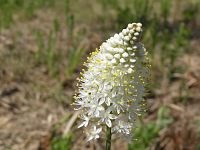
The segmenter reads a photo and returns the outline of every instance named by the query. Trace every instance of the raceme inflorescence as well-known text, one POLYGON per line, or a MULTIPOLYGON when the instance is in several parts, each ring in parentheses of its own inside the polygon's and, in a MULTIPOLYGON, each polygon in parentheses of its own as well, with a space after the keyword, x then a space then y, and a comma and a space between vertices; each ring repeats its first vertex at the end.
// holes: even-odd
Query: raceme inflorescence
POLYGON ((140 23, 130 23, 128 27, 118 34, 116 34, 101 45, 100 48, 93 52, 84 65, 86 66, 87 70, 83 70, 79 79, 78 77, 78 92, 74 95, 75 101, 76 109, 82 112, 80 116, 83 121, 78 127, 86 127, 87 130, 88 140, 97 139, 106 130, 106 126, 112 129, 112 133, 119 133, 131 138, 136 119, 145 111, 145 106, 146 102, 144 98, 146 80, 149 74, 149 62, 146 50, 141 42, 142 24, 140 23))

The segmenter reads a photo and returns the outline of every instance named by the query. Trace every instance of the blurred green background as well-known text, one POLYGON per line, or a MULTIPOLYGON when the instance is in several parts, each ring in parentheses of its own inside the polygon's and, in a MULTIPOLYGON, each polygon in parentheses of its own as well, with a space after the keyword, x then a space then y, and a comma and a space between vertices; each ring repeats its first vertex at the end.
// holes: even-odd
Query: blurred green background
POLYGON ((192 150, 200 150, 200 71, 200 0, 87 0, 0 0, 0 150, 49 150, 104 149, 104 139, 91 143, 87 143, 84 135, 81 130, 76 128, 77 122, 76 116, 70 104, 73 102, 73 95, 76 89, 76 79, 83 67, 82 65, 90 53, 100 46, 102 42, 121 30, 126 27, 128 23, 139 22, 143 23, 143 42, 150 55, 151 63, 151 74, 147 88, 148 110, 146 115, 138 124, 135 130, 133 142, 128 143, 123 140, 116 137, 113 142, 112 148, 116 150, 192 150))

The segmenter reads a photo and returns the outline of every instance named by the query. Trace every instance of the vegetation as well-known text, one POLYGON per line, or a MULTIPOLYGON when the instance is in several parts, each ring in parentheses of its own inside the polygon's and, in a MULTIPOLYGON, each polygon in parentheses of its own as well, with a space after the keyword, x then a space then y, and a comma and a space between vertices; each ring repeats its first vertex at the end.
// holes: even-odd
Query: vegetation
MULTIPOLYGON (((52 132, 48 146, 55 150, 73 149, 77 143, 82 142, 84 146, 91 146, 91 143, 86 144, 84 138, 80 140, 82 133, 76 129, 76 120, 71 128, 72 132, 68 133, 69 135, 62 136, 63 129, 70 119, 67 117, 64 121, 58 122, 70 114, 73 117, 72 107, 69 105, 73 100, 72 96, 75 90, 74 81, 83 67, 81 65, 91 51, 95 51, 103 41, 132 22, 142 22, 144 27, 143 36, 143 42, 149 52, 151 60, 151 72, 146 99, 149 99, 147 114, 135 129, 133 141, 123 149, 131 149, 142 150, 156 146, 161 149, 182 149, 174 144, 173 138, 179 138, 179 145, 183 144, 182 148, 200 149, 199 136, 199 125, 200 115, 198 111, 199 101, 199 92, 200 86, 199 82, 200 76, 199 71, 199 48, 200 38, 199 28, 200 0, 194 0, 189 1, 169 0, 90 0, 86 1, 54 0, 0 0, 0 7, 0 106, 2 109, 0 116, 5 116, 4 120, 15 117, 20 119, 24 118, 19 114, 25 114, 39 116, 38 120, 38 124, 28 122, 31 120, 26 120, 24 124, 29 124, 26 130, 22 130, 24 137, 28 136, 26 131, 33 127, 37 131, 44 127, 46 132, 52 132), (186 133, 178 137, 173 131, 179 131, 178 127, 186 133), (188 140, 183 139, 187 134, 193 136, 188 140), (168 133, 171 137, 166 145, 161 145, 169 138, 168 133), (42 121, 50 119, 46 122, 50 126, 43 125, 42 121), (182 122, 186 124, 185 126, 181 126, 182 122), (39 105, 41 110, 37 109, 39 105), (184 144, 180 141, 186 141, 184 144), (43 107, 45 116, 42 111, 43 107)), ((15 145, 20 149, 28 149, 29 142, 25 143, 15 140, 15 135, 7 141, 6 137, 12 133, 20 131, 17 127, 22 122, 14 122, 12 120, 8 123, 16 125, 13 131, 9 130, 9 126, 3 126, 0 122, 0 142, 0 149, 14 149, 15 145), (7 135, 2 134, 1 126, 7 135)), ((102 144, 101 139, 94 147, 102 144)), ((118 145, 116 141, 112 146, 118 145)), ((37 138, 38 141, 42 140, 37 138)))

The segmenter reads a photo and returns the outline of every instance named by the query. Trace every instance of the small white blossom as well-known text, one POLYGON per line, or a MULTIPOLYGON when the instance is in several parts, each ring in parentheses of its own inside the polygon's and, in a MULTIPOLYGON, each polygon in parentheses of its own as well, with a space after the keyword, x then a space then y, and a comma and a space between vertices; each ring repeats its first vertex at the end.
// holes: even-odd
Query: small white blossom
POLYGON ((122 33, 124 36, 127 35, 128 31, 127 29, 124 29, 123 28, 122 33))
POLYGON ((124 57, 128 57, 128 53, 126 52, 121 55, 124 57))
POLYGON ((127 68, 128 66, 129 68, 129 64, 128 64, 123 65, 127 68))
POLYGON ((134 62, 132 63, 136 62, 136 59, 130 59, 130 62, 134 62))
POLYGON ((134 35, 137 36, 140 34, 137 32, 135 32, 134 35))
POLYGON ((79 107, 77 109, 82 111, 81 118, 83 121, 78 127, 87 127, 88 140, 98 139, 102 130, 106 126, 112 128, 113 133, 119 133, 124 135, 131 136, 135 121, 144 111, 144 107, 145 101, 143 97, 145 92, 144 88, 148 74, 148 61, 146 49, 144 47, 139 38, 142 30, 142 23, 133 23, 128 25, 128 27, 118 34, 116 34, 101 45, 99 50, 92 53, 85 65, 87 68, 87 70, 83 72, 78 84, 79 89, 74 97, 76 102, 73 104, 79 107))
POLYGON ((128 70, 128 73, 132 73, 133 71, 132 67, 131 69, 130 67, 128 70))
POLYGON ((115 54, 114 57, 118 59, 120 58, 120 54, 115 54))
POLYGON ((130 31, 131 35, 132 34, 135 32, 132 28, 130 31))
POLYGON ((117 125, 116 125, 114 129, 113 127, 113 130, 119 133, 121 133, 127 135, 131 134, 130 131, 132 130, 133 126, 133 124, 132 123, 128 123, 123 121, 118 121, 117 125))
POLYGON ((116 59, 113 58, 111 61, 112 64, 115 64, 116 63, 116 59))
POLYGON ((137 40, 137 37, 134 37, 131 39, 136 40, 137 40))
POLYGON ((126 62, 124 58, 121 58, 120 61, 122 63, 126 62))
POLYGON ((132 40, 130 40, 130 44, 134 44, 134 41, 132 40))
POLYGON ((85 106, 89 108, 88 113, 89 116, 92 116, 90 115, 97 117, 99 117, 101 112, 105 109, 104 108, 102 105, 103 101, 98 101, 100 102, 96 101, 92 101, 91 104, 87 104, 89 105, 85 106))
POLYGON ((125 41, 129 41, 130 39, 130 37, 129 36, 125 36, 124 39, 125 41))
POLYGON ((139 27, 142 27, 142 24, 141 23, 137 23, 138 28, 139 27))
POLYGON ((93 139, 98 139, 99 138, 99 134, 102 130, 102 128, 98 128, 97 130, 96 126, 93 126, 93 127, 89 133, 88 131, 88 141, 92 140, 93 139))
POLYGON ((132 29, 133 28, 133 24, 128 24, 128 29, 132 29))
POLYGON ((129 55, 134 56, 135 56, 135 53, 133 53, 129 55))
POLYGON ((130 47, 127 47, 128 52, 129 51, 134 50, 130 47))
POLYGON ((133 49, 137 49, 137 46, 133 46, 133 49))
POLYGON ((107 55, 106 53, 106 58, 111 60, 113 57, 114 56, 108 53, 107 55))
POLYGON ((124 51, 124 49, 122 48, 116 48, 116 52, 123 53, 124 51))
POLYGON ((90 118, 84 115, 83 114, 83 118, 81 119, 85 120, 77 127, 79 128, 83 126, 86 127, 88 125, 90 118))
POLYGON ((102 117, 101 122, 105 122, 108 127, 111 127, 112 125, 112 121, 110 121, 117 118, 114 114, 110 114, 112 113, 108 110, 106 112, 102 113, 101 119, 102 117))
POLYGON ((136 29, 137 32, 140 32, 141 31, 141 27, 139 25, 136 29))

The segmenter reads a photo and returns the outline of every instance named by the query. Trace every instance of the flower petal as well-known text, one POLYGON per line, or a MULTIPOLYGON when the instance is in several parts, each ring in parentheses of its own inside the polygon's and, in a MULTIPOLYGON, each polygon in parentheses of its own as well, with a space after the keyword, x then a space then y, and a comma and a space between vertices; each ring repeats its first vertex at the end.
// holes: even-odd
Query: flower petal
POLYGON ((81 123, 78 127, 79 128, 83 127, 84 125, 85 127, 85 121, 81 123))
POLYGON ((112 127, 112 123, 110 119, 106 119, 105 121, 107 126, 110 127, 112 127))
POLYGON ((117 117, 115 115, 111 114, 110 113, 108 117, 111 119, 116 119, 117 117))

